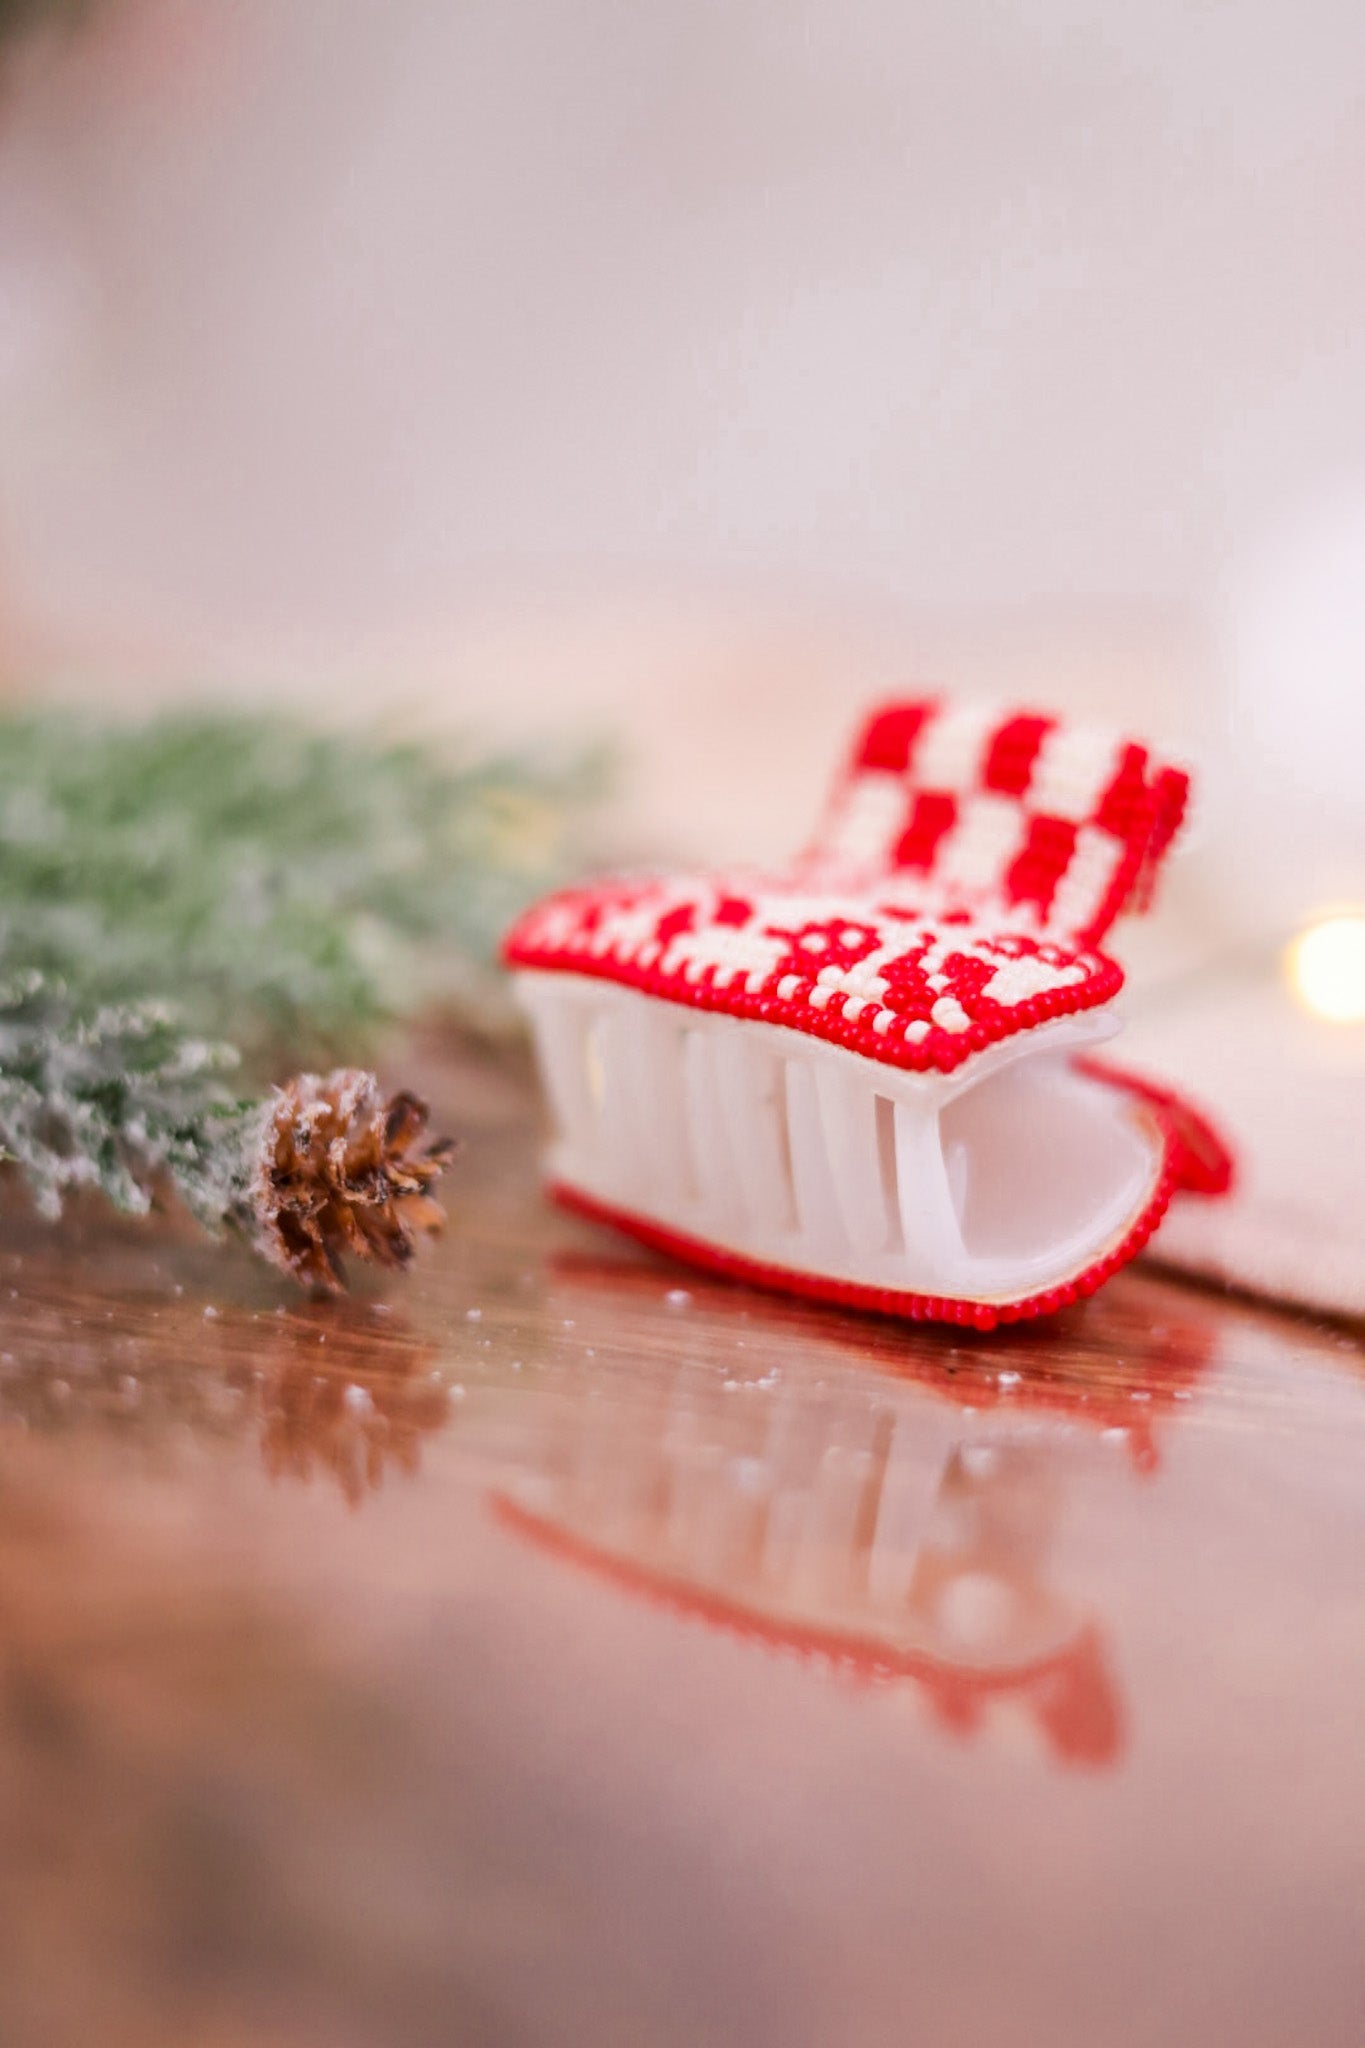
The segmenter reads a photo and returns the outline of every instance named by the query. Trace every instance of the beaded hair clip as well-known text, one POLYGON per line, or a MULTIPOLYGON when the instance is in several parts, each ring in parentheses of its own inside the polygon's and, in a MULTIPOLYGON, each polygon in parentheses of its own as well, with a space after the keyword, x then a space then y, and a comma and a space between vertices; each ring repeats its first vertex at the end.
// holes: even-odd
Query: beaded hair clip
POLYGON ((863 728, 812 846, 779 872, 671 875, 589 885, 550 896, 520 918, 504 945, 532 1026, 557 1133, 548 1159, 551 1192, 563 1203, 690 1261, 768 1286, 884 1311, 985 1327, 1051 1311, 1092 1291, 1148 1241, 1176 1189, 1216 1195, 1230 1184, 1230 1158, 1205 1122, 1166 1091, 1098 1064, 1088 1050, 1119 1028, 1112 1006, 1123 972, 1098 945, 1121 912, 1146 908, 1156 870, 1182 820, 1188 779, 1134 742, 1048 717, 927 701, 887 706, 863 728))

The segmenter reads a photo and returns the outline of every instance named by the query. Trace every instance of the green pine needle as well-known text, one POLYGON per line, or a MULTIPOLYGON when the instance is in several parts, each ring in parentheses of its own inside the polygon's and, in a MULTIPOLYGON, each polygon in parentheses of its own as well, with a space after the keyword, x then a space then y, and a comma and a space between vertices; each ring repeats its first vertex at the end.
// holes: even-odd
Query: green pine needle
POLYGON ((56 1217, 69 1193, 95 1187, 119 1210, 142 1214, 170 1186, 210 1230, 236 1225, 260 1241, 248 1188, 267 1113, 260 1089, 280 1072, 362 1054, 378 1026, 436 1000, 487 1024, 501 1000, 493 953, 505 923, 573 861, 581 813, 602 782, 598 758, 555 766, 515 757, 447 758, 434 748, 312 733, 282 718, 177 715, 129 725, 95 725, 69 713, 0 716, 0 1155, 24 1172, 41 1212, 56 1217), (256 1100, 227 1085, 240 1066, 256 1100))
POLYGON ((41 1214, 59 1216, 65 1197, 77 1190, 97 1189, 120 1211, 145 1214, 163 1182, 171 1184, 205 1227, 220 1230, 242 1203, 250 1151, 261 1126, 261 1105, 237 1099, 224 1082, 238 1064, 234 1049, 187 1035, 172 1013, 157 1004, 110 1006, 82 1016, 60 989, 29 973, 0 988, 0 1154, 23 1170, 41 1214))
POLYGON ((512 757, 445 759, 436 748, 313 733, 282 719, 180 714, 133 725, 92 725, 71 714, 41 713, 0 718, 0 970, 36 970, 62 986, 76 1009, 170 996, 191 1029, 232 1038, 252 1066, 286 1053, 295 1063, 362 1051, 378 1023, 439 999, 481 1018, 498 999, 491 964, 498 934, 521 906, 560 875, 573 858, 580 815, 601 784, 601 761, 589 757, 560 767, 512 757))

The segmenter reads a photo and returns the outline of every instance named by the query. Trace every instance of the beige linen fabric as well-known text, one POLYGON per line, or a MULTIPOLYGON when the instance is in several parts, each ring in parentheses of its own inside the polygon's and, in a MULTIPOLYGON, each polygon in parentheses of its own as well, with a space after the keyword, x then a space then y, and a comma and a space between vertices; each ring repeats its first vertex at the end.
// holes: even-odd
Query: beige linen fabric
POLYGON ((1306 1016, 1277 972, 1266 972, 1164 993, 1134 1016, 1115 1050, 1125 1064, 1181 1090, 1213 1118, 1235 1153, 1238 1175, 1231 1195, 1218 1201, 1179 1196, 1153 1244, 1151 1255, 1168 1264, 1302 1307, 1353 1317, 1365 1317, 1365 1025, 1332 1025, 1306 1016))

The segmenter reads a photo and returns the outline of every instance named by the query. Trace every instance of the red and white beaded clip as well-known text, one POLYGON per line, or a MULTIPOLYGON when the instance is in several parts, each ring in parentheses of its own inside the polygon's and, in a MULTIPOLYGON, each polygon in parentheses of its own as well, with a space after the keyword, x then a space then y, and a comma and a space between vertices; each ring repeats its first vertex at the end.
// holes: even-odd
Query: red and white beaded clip
POLYGON ((1205 1124, 1167 1094, 1079 1056, 1119 1027, 1111 1009, 1123 971, 1097 946, 1121 911, 1145 908, 1154 874, 1182 819, 1188 779, 1136 743, 1031 713, 1010 714, 928 701, 890 705, 865 725, 812 846, 780 872, 652 876, 559 892, 526 912, 505 941, 532 1024, 556 1127, 548 1171, 557 1198, 686 1259, 769 1286, 900 1314, 984 1326, 1050 1311, 1091 1291, 1147 1242, 1176 1188, 1215 1193, 1230 1180, 1228 1156, 1205 1124))

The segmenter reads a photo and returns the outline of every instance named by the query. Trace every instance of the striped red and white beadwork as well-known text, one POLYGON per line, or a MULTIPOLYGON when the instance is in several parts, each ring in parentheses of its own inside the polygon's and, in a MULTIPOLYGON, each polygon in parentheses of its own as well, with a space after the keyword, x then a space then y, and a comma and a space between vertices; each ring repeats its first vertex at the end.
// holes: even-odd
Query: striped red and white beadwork
POLYGON ((1181 818, 1188 780, 1135 744, 1028 714, 999 715, 927 702, 892 707, 871 718, 840 778, 821 832, 801 860, 783 874, 674 875, 566 891, 531 910, 510 934, 505 952, 512 965, 600 976, 685 1005, 790 1026, 898 1067, 948 1072, 978 1051, 1045 1020, 1108 1003, 1122 984, 1121 970, 1096 947, 1121 909, 1143 893, 1181 818))
POLYGON ((1123 909, 1141 897, 1183 817, 1189 783, 1185 772, 1156 761, 1135 741, 1028 712, 1002 716, 975 706, 952 707, 931 700, 888 707, 870 719, 835 790, 823 828, 808 857, 813 866, 871 875, 885 871, 923 876, 940 915, 1002 910, 1024 927, 1082 947, 1096 944, 1123 909))

